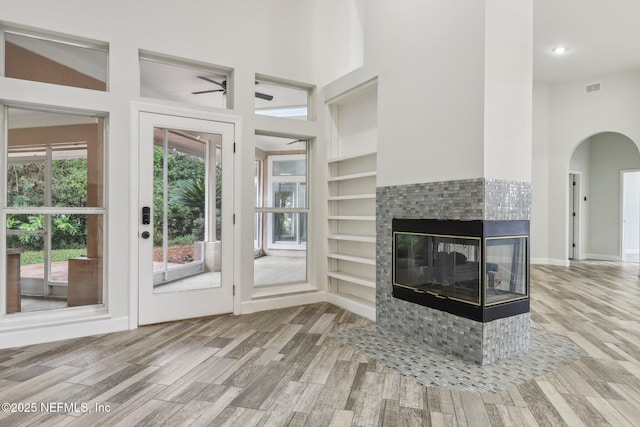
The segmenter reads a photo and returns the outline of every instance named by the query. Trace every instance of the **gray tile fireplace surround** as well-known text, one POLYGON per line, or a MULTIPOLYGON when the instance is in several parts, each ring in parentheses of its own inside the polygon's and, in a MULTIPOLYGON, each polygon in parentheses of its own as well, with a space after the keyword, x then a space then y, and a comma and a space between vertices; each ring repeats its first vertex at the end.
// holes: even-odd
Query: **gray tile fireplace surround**
POLYGON ((489 364, 501 359, 526 353, 529 349, 530 335, 530 318, 528 313, 484 323, 478 322, 392 297, 392 219, 424 219, 471 220, 530 220, 531 194, 530 183, 479 178, 475 179, 438 182, 384 187, 377 187, 377 205, 376 222, 377 226, 376 295, 376 321, 379 326, 481 365, 489 364))

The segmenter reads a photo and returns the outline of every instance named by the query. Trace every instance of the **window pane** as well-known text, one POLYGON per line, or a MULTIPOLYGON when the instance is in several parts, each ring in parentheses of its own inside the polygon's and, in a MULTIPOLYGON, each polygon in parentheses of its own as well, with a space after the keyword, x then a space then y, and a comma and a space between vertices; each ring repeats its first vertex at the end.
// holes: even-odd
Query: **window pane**
POLYGON ((273 206, 279 208, 293 208, 297 207, 297 187, 296 183, 273 183, 273 206))
POLYGON ((102 91, 106 91, 108 54, 106 48, 86 47, 24 35, 5 32, 5 76, 20 79, 102 91))
POLYGON ((221 108, 229 108, 227 86, 229 79, 227 72, 220 70, 204 69, 182 64, 171 63, 166 60, 160 60, 152 58, 140 57, 140 95, 144 97, 181 102, 197 105, 221 108))
POLYGON ((299 215, 298 213, 299 219, 298 227, 299 239, 300 243, 306 244, 307 240, 307 214, 305 213, 300 213, 299 215))
POLYGON ((305 182, 303 182, 299 184, 299 191, 298 202, 299 206, 297 207, 305 208, 307 207, 306 198, 306 193, 307 187, 305 182))
POLYGON ((83 152, 78 156, 80 157, 56 160, 52 160, 52 196, 53 206, 60 207, 87 207, 87 167, 86 150, 80 150, 83 152))
POLYGON ((273 161, 273 176, 306 176, 306 160, 287 160, 283 161, 273 161))
POLYGON ((29 214, 10 214, 6 215, 7 227, 7 236, 6 241, 8 258, 7 305, 7 313, 37 311, 62 308, 73 306, 102 304, 103 300, 103 215, 63 214, 52 215, 31 213, 29 214))
POLYGON ((45 202, 45 194, 44 179, 45 165, 44 161, 30 162, 12 161, 10 159, 7 170, 7 206, 12 207, 25 207, 30 206, 35 207, 44 206, 45 202))
POLYGON ((308 120, 308 108, 309 90, 301 88, 279 84, 260 79, 256 79, 255 96, 255 110, 256 114, 278 117, 282 117, 303 120, 308 120))
POLYGON ((220 286, 220 258, 222 250, 221 210, 222 206, 222 154, 220 146, 221 136, 176 129, 155 128, 154 133, 154 185, 153 230, 154 252, 153 257, 154 293, 178 292, 220 286))
POLYGON ((273 285, 278 285, 298 283, 303 283, 307 281, 307 255, 306 251, 301 251, 295 255, 288 255, 282 254, 262 256, 254 259, 254 285, 257 287, 273 285))
POLYGON ((43 112, 8 108, 9 129, 8 134, 7 202, 9 207, 103 207, 104 159, 104 122, 102 118, 43 112))
POLYGON ((307 254, 306 245, 307 227, 306 214, 298 213, 270 213, 265 215, 267 222, 273 225, 269 241, 278 243, 280 250, 268 249, 262 252, 262 256, 254 258, 254 286, 261 286, 307 282, 307 254))
POLYGON ((294 242, 296 241, 297 219, 297 214, 289 213, 274 213, 273 216, 274 227, 273 228, 272 243, 283 243, 294 242))

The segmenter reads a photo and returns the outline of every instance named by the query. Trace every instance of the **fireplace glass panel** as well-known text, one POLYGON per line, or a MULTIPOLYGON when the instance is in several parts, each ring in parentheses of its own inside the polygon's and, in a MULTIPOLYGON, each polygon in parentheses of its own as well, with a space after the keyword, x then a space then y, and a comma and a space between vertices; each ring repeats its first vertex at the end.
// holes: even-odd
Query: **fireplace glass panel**
POLYGON ((394 284, 415 289, 418 292, 422 292, 479 305, 480 301, 480 239, 476 238, 457 237, 425 234, 396 232, 395 237, 394 270, 394 284))
POLYGON ((527 246, 526 237, 495 238, 486 238, 486 306, 528 297, 527 283, 527 246))

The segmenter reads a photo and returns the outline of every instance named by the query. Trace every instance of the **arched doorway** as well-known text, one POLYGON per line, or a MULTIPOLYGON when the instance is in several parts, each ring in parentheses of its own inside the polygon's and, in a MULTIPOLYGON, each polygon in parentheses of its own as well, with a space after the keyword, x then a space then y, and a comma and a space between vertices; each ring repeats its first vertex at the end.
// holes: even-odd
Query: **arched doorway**
MULTIPOLYGON (((576 146, 571 156, 569 166, 569 201, 568 236, 569 258, 575 260, 589 259, 613 261, 624 261, 623 241, 625 220, 623 207, 625 172, 640 170, 640 153, 635 143, 625 135, 615 132, 602 132, 589 137, 576 146)), ((640 213, 630 214, 627 208, 627 220, 639 221, 640 213)))

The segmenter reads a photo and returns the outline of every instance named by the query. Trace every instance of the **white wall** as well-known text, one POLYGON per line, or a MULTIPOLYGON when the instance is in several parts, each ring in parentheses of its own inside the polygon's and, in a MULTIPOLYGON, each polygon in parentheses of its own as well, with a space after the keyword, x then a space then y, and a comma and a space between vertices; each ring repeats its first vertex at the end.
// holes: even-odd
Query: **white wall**
MULTIPOLYGON (((532 219, 532 240, 534 243, 537 235, 543 232, 548 238, 549 243, 546 253, 541 252, 543 248, 537 247, 535 256, 563 266, 567 264, 568 212, 568 184, 569 160, 576 146, 593 135, 604 132, 617 132, 627 136, 638 145, 640 140, 640 73, 632 72, 573 82, 560 83, 547 86, 549 95, 548 133, 549 137, 545 142, 545 133, 534 132, 534 146, 538 159, 546 157, 547 161, 538 161, 533 164, 533 188, 537 199, 546 198, 548 210, 548 228, 544 228, 541 223, 532 219), (597 80, 602 81, 602 91, 588 95, 584 95, 584 85, 597 80), (548 183, 543 177, 548 169, 548 183)), ((534 90, 534 105, 543 104, 544 90, 534 90)), ((538 121, 534 128, 540 129, 548 126, 543 123, 545 115, 534 114, 538 121)), ((539 217, 544 216, 542 206, 538 205, 532 212, 539 217)))
POLYGON ((413 0, 405 1, 400 8, 397 3, 383 0, 368 0, 365 5, 365 66, 374 69, 378 77, 378 186, 384 186, 455 179, 474 178, 483 176, 484 34, 484 4, 479 1, 431 1, 413 0))
POLYGON ((531 132, 531 35, 532 0, 521 0, 506 2, 494 0, 434 1, 412 0, 403 2, 400 8, 397 3, 382 0, 366 1, 364 31, 365 67, 374 69, 378 77, 378 100, 379 106, 378 185, 383 186, 484 177, 530 180, 531 132))
MULTIPOLYGON (((233 0, 136 1, 114 0, 99 5, 79 0, 62 0, 54 3, 46 0, 0 0, 2 22, 102 41, 109 43, 109 92, 105 93, 0 78, 0 91, 4 102, 53 105, 69 108, 81 108, 107 113, 109 118, 108 175, 109 230, 118 231, 109 234, 109 269, 108 273, 109 319, 119 319, 119 323, 86 322, 82 327, 60 327, 54 332, 35 329, 31 332, 21 331, 2 337, 2 346, 9 345, 14 338, 21 343, 101 332, 126 327, 129 319, 130 292, 136 289, 135 275, 129 275, 137 257, 129 249, 131 240, 135 238, 137 215, 132 216, 130 194, 126 191, 136 174, 136 165, 128 164, 131 149, 130 130, 130 101, 149 101, 139 98, 138 49, 233 68, 236 86, 234 115, 242 117, 242 133, 236 136, 241 148, 236 155, 236 195, 253 194, 253 136, 256 129, 314 138, 319 155, 312 158, 312 169, 321 174, 324 166, 322 111, 318 113, 318 121, 310 122, 254 116, 254 78, 257 73, 320 86, 360 65, 362 56, 362 0, 345 1, 283 0, 233 0), (322 17, 321 24, 309 27, 318 17, 322 17)), ((253 197, 238 198, 236 234, 241 245, 236 252, 244 259, 253 259, 253 197)), ((240 287, 243 300, 251 300, 253 278, 251 269, 237 267, 235 281, 240 287)), ((325 209, 324 193, 320 190, 310 202, 312 208, 325 209)), ((323 226, 313 225, 309 233, 321 239, 323 226)), ((259 308, 271 308, 263 299, 259 308)))
POLYGON ((535 263, 548 263, 548 258, 549 237, 547 231, 549 224, 548 190, 549 184, 549 161, 548 157, 549 131, 549 86, 542 84, 534 83, 533 88, 532 131, 532 140, 536 142, 532 144, 532 200, 530 229, 531 241, 531 261, 535 263))
POLYGON ((485 50, 484 133, 484 177, 529 182, 531 181, 532 138, 532 63, 533 27, 533 3, 529 0, 513 0, 506 2, 502 0, 486 0, 485 50))

